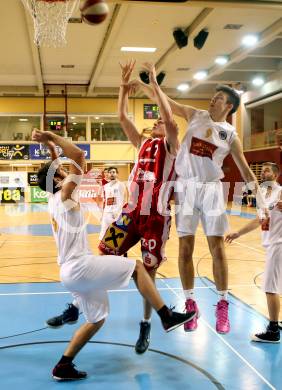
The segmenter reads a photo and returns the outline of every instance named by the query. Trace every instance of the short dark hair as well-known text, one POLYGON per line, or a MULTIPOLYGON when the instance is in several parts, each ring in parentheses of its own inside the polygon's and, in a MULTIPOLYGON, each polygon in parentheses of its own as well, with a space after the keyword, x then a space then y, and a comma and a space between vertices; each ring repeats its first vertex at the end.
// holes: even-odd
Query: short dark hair
POLYGON ((104 168, 103 172, 109 171, 108 170, 108 168, 104 168))
POLYGON ((238 93, 232 88, 226 85, 220 85, 216 87, 216 91, 225 93, 228 96, 227 101, 227 102, 233 105, 232 109, 230 110, 229 115, 231 115, 236 112, 240 104, 240 97, 238 93))
POLYGON ((261 165, 264 166, 270 166, 273 172, 274 172, 278 177, 280 173, 280 169, 278 165, 278 164, 271 162, 265 162, 261 165))
POLYGON ((54 178, 56 176, 58 176, 57 171, 54 165, 52 167, 52 162, 49 162, 44 165, 44 166, 40 168, 37 174, 38 178, 38 185, 43 191, 47 191, 54 194, 58 191, 60 190, 60 188, 56 188, 56 184, 54 180, 53 178, 53 187, 51 188, 51 192, 49 187, 49 185, 47 189, 47 176, 50 175, 54 178))
POLYGON ((117 171, 115 172, 118 173, 118 169, 115 167, 113 166, 108 168, 108 172, 113 169, 117 171))

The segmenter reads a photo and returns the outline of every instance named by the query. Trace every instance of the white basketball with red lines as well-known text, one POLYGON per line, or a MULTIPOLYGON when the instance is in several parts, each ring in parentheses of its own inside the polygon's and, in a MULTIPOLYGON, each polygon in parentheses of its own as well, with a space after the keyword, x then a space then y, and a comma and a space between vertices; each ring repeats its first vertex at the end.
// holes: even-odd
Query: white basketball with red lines
POLYGON ((81 3, 80 8, 82 20, 88 24, 93 25, 99 24, 105 20, 109 12, 109 8, 107 4, 104 0, 86 0, 81 3))

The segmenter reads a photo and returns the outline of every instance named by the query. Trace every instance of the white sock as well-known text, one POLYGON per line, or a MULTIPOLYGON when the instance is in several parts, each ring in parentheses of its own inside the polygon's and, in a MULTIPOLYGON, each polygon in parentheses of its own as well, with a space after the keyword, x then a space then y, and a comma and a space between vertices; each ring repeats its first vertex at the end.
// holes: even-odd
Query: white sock
POLYGON ((189 299, 193 299, 194 301, 194 289, 190 289, 188 290, 183 290, 186 300, 189 299))
POLYGON ((78 310, 79 308, 79 304, 77 300, 75 298, 72 303, 78 310))
POLYGON ((151 318, 147 319, 143 318, 142 322, 151 323, 151 318))
POLYGON ((219 300, 223 300, 228 301, 228 290, 223 290, 225 291, 217 291, 218 293, 218 298, 219 300))

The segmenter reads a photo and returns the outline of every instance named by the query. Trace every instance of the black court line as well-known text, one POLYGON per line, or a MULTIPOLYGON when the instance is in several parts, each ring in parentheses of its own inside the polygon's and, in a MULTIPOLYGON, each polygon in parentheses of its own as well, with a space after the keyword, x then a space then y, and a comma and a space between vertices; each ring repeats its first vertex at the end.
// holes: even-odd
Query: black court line
MULTIPOLYGON (((194 363, 188 360, 172 354, 158 350, 154 349, 148 348, 148 351, 165 356, 185 364, 193 368, 205 376, 209 381, 213 383, 217 389, 221 390, 225 390, 224 386, 214 377, 208 372, 194 363)), ((57 341, 41 341, 26 343, 16 344, 5 346, 0 347, 0 350, 4 349, 15 348, 25 346, 35 345, 54 344, 65 343, 69 343, 70 340, 59 340, 57 341)), ((110 342, 98 341, 88 341, 88 343, 95 344, 99 344, 119 346, 133 348, 134 350, 135 345, 130 344, 110 342)))

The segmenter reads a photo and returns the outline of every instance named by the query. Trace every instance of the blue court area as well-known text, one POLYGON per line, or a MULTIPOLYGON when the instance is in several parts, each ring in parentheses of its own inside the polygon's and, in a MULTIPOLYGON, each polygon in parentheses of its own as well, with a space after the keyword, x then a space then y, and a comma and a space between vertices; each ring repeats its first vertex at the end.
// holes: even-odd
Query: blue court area
MULTIPOLYGON (((217 334, 214 329, 215 323, 214 311, 217 298, 213 283, 206 279, 198 277, 196 287, 197 300, 202 314, 197 332, 185 333, 182 327, 168 334, 163 331, 157 315, 153 316, 150 349, 142 356, 135 354, 134 347, 139 331, 139 322, 142 317, 142 300, 132 281, 127 289, 110 292, 111 313, 104 327, 81 352, 75 361, 79 369, 86 370, 89 376, 83 381, 68 383, 55 383, 51 377, 51 369, 62 354, 71 335, 78 325, 67 325, 57 330, 46 328, 44 322, 48 318, 60 312, 66 303, 71 301, 71 297, 59 283, 7 284, 0 284, 1 329, 0 342, 0 364, 1 370, 0 389, 14 389, 43 390, 58 389, 135 390, 206 389, 241 389, 245 390, 282 389, 282 348, 280 344, 267 345, 250 342, 250 334, 265 327, 266 319, 251 308, 234 297, 230 296, 231 333, 225 336, 217 334)), ((157 279, 157 285, 165 302, 182 310, 184 302, 179 278, 173 279, 157 279)), ((84 322, 81 315, 80 323, 84 322)))

